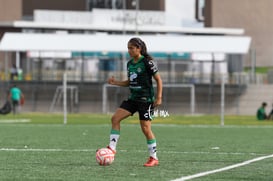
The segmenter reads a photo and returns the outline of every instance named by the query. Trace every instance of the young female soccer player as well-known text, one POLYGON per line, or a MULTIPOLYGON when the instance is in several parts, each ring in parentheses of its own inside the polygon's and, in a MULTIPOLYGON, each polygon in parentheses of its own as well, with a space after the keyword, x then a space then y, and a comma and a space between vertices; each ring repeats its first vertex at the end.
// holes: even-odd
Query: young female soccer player
POLYGON ((130 94, 128 99, 123 101, 112 117, 111 119, 112 125, 110 136, 110 142, 108 148, 112 150, 115 155, 116 151, 116 147, 118 140, 120 136, 120 122, 127 117, 132 115, 137 111, 139 115, 140 124, 142 131, 146 138, 149 152, 150 156, 148 161, 143 165, 147 167, 152 167, 158 165, 159 163, 156 153, 156 139, 151 129, 151 122, 153 114, 154 107, 161 105, 162 101, 162 81, 160 75, 159 75, 157 66, 153 63, 152 58, 147 52, 146 44, 139 38, 131 38, 128 43, 128 52, 131 58, 132 59, 128 61, 127 66, 128 79, 123 81, 119 81, 112 77, 108 79, 108 83, 113 85, 122 86, 128 86, 130 90, 130 94), (152 81, 153 77, 155 81, 157 86, 157 94, 155 99, 153 86, 152 81))

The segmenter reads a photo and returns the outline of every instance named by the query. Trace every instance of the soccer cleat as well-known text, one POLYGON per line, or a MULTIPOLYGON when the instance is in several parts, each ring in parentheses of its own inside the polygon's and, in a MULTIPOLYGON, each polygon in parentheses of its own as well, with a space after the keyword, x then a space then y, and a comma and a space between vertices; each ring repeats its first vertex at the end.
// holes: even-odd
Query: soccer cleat
POLYGON ((110 146, 107 146, 108 149, 111 150, 114 155, 116 154, 116 151, 110 148, 110 146))
POLYGON ((157 166, 159 163, 160 162, 156 159, 152 157, 149 157, 148 161, 142 166, 149 167, 157 166))

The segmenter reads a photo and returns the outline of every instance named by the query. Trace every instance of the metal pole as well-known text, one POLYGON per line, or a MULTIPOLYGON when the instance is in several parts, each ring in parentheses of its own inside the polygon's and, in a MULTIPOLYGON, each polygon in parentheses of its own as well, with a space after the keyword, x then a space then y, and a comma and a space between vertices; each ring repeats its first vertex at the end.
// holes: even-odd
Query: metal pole
POLYGON ((255 49, 251 49, 251 81, 252 83, 256 83, 255 69, 256 67, 256 53, 255 49))
POLYGON ((168 83, 171 83, 171 71, 172 73, 171 66, 171 56, 169 53, 168 57, 167 61, 168 59, 168 83))
POLYGON ((222 74, 221 89, 221 126, 224 126, 224 122, 225 106, 225 76, 226 75, 222 74))
POLYGON ((10 79, 9 77, 9 73, 10 69, 9 71, 9 65, 8 64, 9 60, 8 53, 6 52, 4 53, 5 65, 5 79, 6 81, 10 79))
POLYGON ((138 31, 138 20, 139 6, 139 0, 135 0, 134 3, 135 1, 135 34, 138 35, 139 34, 138 31))
MULTIPOLYGON (((123 0, 123 4, 122 2, 123 8, 123 32, 122 30, 123 37, 126 33, 126 22, 127 24, 126 17, 126 0, 123 0)), ((126 64, 127 66, 126 61, 126 52, 122 52, 122 56, 121 59, 122 57, 121 64, 122 64, 121 67, 122 71, 121 69, 120 73, 121 71, 120 78, 123 79, 124 71, 125 70, 127 69, 126 64)))
POLYGON ((123 35, 127 34, 126 33, 126 0, 123 0, 123 5, 122 3, 123 7, 123 35))
POLYGON ((116 0, 112 0, 112 9, 116 9, 116 0))
POLYGON ((196 86, 192 85, 191 90, 191 115, 194 115, 195 111, 195 87, 196 86))
POLYGON ((63 107, 64 121, 65 126, 67 123, 67 76, 66 72, 64 72, 63 77, 63 107))
POLYGON ((209 107, 208 105, 209 111, 210 115, 211 114, 213 110, 213 98, 215 82, 215 57, 213 52, 212 54, 212 60, 211 64, 212 62, 211 68, 210 81, 209 90, 208 101, 209 107))
POLYGON ((102 93, 102 113, 106 113, 106 105, 107 97, 106 88, 106 84, 104 84, 102 88, 103 88, 102 93))

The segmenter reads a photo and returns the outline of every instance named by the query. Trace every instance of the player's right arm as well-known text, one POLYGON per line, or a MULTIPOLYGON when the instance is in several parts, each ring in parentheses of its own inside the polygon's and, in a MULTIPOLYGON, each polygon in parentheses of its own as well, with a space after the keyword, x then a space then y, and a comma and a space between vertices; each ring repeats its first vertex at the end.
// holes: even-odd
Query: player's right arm
POLYGON ((108 81, 109 84, 114 85, 126 87, 130 86, 129 85, 129 80, 119 81, 115 80, 115 77, 113 76, 109 78, 108 81))

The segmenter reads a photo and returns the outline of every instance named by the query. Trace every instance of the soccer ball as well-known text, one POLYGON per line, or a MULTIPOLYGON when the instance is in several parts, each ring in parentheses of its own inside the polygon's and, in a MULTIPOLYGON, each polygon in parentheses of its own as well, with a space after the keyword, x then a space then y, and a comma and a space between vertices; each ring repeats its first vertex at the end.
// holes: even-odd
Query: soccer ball
POLYGON ((102 148, 98 150, 97 149, 96 156, 96 160, 98 164, 102 166, 106 166, 112 164, 112 163, 114 160, 114 153, 112 152, 113 151, 107 148, 102 148))

